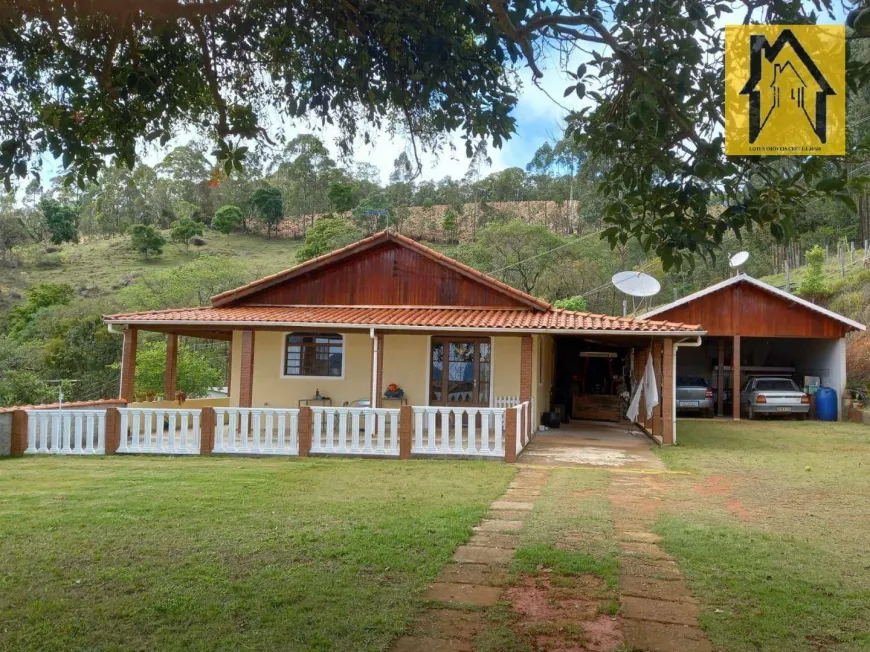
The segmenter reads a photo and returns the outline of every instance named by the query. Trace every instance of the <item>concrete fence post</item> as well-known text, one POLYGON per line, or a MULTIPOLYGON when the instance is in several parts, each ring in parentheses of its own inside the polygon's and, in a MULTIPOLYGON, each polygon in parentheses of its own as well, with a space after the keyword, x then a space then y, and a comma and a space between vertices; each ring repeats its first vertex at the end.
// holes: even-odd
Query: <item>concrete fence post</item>
POLYGON ((216 414, 213 408, 209 407, 203 407, 201 411, 200 420, 200 455, 206 456, 210 456, 214 447, 214 443, 216 422, 216 414))
MULTIPOLYGON (((106 410, 105 433, 105 455, 115 455, 120 445, 121 438, 120 425, 120 414, 117 408, 109 407, 106 410)), ((125 438, 127 433, 124 433, 125 438)))
POLYGON ((299 409, 298 422, 298 455, 301 457, 308 457, 310 453, 312 442, 313 416, 312 409, 308 406, 304 406, 299 409))
POLYGON ((400 459, 409 459, 411 454, 411 448, 413 424, 413 411, 411 406, 405 405, 400 407, 399 424, 399 455, 400 459))
POLYGON ((505 413, 505 463, 514 463, 516 460, 517 426, 517 410, 512 408, 508 408, 505 413))

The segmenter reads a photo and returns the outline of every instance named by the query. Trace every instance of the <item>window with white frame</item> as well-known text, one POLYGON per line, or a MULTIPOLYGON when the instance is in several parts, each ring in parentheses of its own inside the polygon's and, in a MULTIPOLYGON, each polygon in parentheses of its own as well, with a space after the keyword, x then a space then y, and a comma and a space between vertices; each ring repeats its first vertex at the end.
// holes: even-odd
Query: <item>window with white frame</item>
POLYGON ((286 335, 285 344, 284 375, 292 377, 342 377, 343 359, 344 340, 342 335, 335 333, 317 333, 297 332, 286 335))

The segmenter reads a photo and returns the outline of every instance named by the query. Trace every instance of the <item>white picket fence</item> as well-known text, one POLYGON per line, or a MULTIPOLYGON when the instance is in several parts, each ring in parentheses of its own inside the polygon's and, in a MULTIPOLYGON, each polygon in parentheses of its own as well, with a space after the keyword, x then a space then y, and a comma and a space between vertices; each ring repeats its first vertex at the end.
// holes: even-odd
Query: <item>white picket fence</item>
POLYGON ((34 409, 27 410, 28 442, 25 454, 101 455, 105 453, 106 409, 78 410, 34 409))
POLYGON ((510 409, 516 410, 516 420, 517 428, 516 441, 516 453, 519 454, 530 440, 534 433, 533 423, 534 421, 533 402, 527 401, 516 405, 510 409))
POLYGON ((216 408, 214 409, 216 421, 213 452, 223 454, 280 455, 299 455, 299 409, 253 408, 216 408))
POLYGON ((200 409, 123 408, 119 408, 120 418, 120 439, 118 453, 141 453, 148 454, 195 455, 200 453, 200 409))
POLYGON ((412 410, 414 416, 411 453, 418 455, 446 455, 500 457, 504 457, 504 431, 506 408, 448 407, 428 407, 414 406, 412 410))
POLYGON ((399 409, 374 408, 312 407, 312 430, 311 453, 328 454, 399 456, 399 409))

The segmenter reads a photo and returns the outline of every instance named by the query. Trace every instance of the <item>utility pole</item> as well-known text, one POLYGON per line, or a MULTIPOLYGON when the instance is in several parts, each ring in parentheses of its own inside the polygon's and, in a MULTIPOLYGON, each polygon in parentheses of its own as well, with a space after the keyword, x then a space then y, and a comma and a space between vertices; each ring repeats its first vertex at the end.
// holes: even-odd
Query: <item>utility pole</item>
POLYGON ((785 260, 785 288, 786 292, 791 292, 790 269, 789 259, 786 255, 785 260))

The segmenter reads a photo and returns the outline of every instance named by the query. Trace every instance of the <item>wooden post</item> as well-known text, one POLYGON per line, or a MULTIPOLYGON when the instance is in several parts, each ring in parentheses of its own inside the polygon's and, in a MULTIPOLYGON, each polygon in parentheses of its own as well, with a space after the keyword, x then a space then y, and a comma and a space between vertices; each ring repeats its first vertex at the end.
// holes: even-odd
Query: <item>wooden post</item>
POLYGON ((512 408, 508 408, 505 412, 505 430, 504 434, 505 440, 504 444, 505 448, 505 463, 514 463, 516 460, 516 445, 518 433, 517 432, 517 411, 512 408))
POLYGON ((176 399, 177 387, 177 368, 178 346, 178 336, 174 334, 167 334, 167 340, 164 390, 164 400, 172 401, 176 399))
POLYGON ((732 365, 732 413, 733 419, 739 421, 741 417, 740 410, 741 371, 740 355, 741 355, 741 335, 733 335, 733 342, 732 365))
POLYGON ((200 422, 200 455, 206 456, 210 456, 214 447, 214 443, 216 422, 216 414, 213 408, 209 407, 203 407, 201 411, 200 422))
POLYGON ((790 270, 790 266, 788 257, 786 257, 785 262, 785 288, 786 292, 790 292, 791 290, 790 270))
POLYGON ((674 409, 675 404, 674 387, 674 353, 673 342, 672 338, 665 338, 663 346, 661 407, 662 411, 662 430, 661 435, 663 445, 674 445, 674 421, 676 417, 674 409))
POLYGON ((717 385, 717 413, 719 417, 724 416, 724 386, 725 349, 725 342, 724 338, 720 338, 718 344, 718 362, 717 385))
POLYGON ((400 407, 399 424, 399 455, 400 459, 406 459, 410 458, 412 445, 412 436, 414 415, 411 406, 405 405, 400 407))
MULTIPOLYGON (((652 346, 653 364, 655 378, 662 379, 662 350, 663 346, 661 341, 655 341, 652 346)), ((660 403, 653 408, 652 424, 651 431, 654 436, 662 437, 662 403, 660 394, 660 403)))
POLYGON ((533 344, 531 335, 523 335, 521 339, 520 394, 519 398, 520 402, 530 401, 531 397, 533 378, 533 344))
POLYGON ((27 443, 28 416, 25 410, 19 409, 12 413, 10 456, 18 456, 23 455, 27 448, 28 442, 27 443))
POLYGON ((242 334, 241 359, 239 399, 239 407, 251 408, 252 404, 253 379, 254 361, 255 331, 245 330, 242 334))
POLYGON ((124 332, 122 355, 120 387, 120 398, 126 400, 128 404, 134 401, 134 394, 136 361, 138 338, 138 329, 134 327, 128 327, 124 332))
POLYGON ((105 439, 105 455, 115 455, 120 445, 120 414, 117 408, 109 407, 106 410, 105 439))
POLYGON ((313 414, 310 406, 304 406, 299 409, 298 422, 298 455, 301 457, 308 457, 311 449, 312 439, 313 414))

